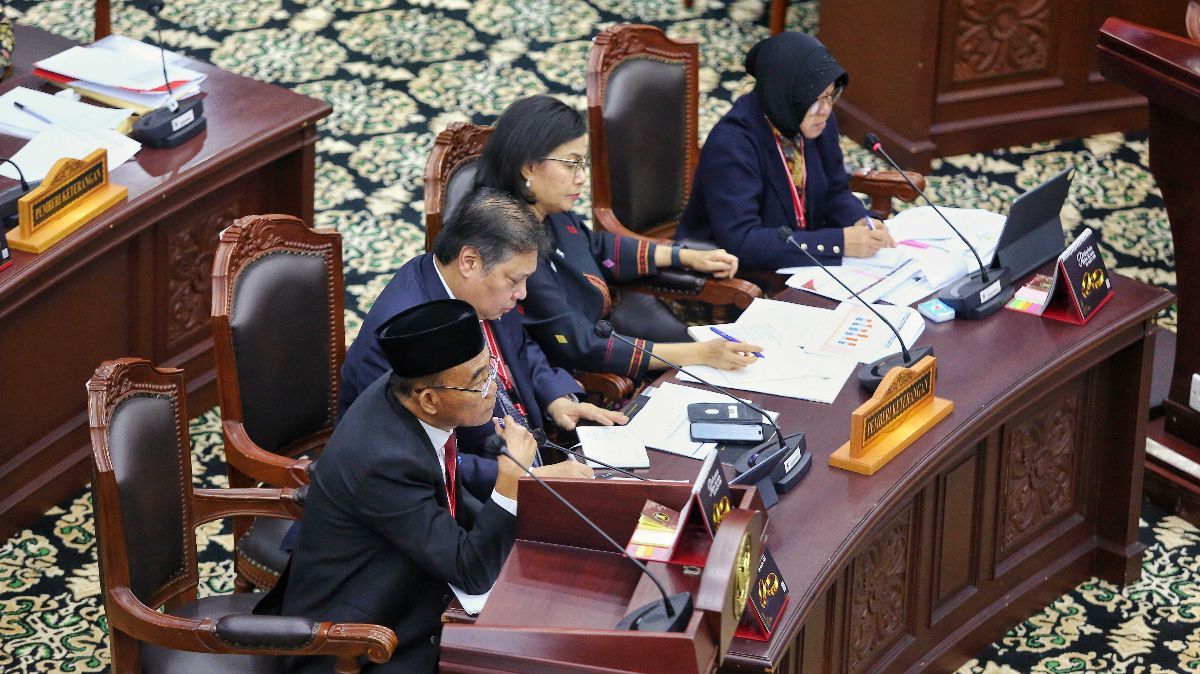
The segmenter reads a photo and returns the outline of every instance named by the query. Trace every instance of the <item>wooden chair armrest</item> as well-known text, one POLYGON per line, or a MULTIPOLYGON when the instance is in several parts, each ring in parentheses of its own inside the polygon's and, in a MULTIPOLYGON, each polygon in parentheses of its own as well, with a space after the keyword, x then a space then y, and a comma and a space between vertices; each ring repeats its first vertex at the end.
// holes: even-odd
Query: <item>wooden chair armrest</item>
POLYGON ((246 432, 242 421, 222 421, 226 461, 236 469, 258 481, 283 487, 298 487, 309 483, 309 465, 312 461, 306 458, 296 459, 266 451, 251 440, 246 432))
POLYGON ((303 507, 297 498, 297 490, 292 488, 252 488, 230 489, 201 489, 194 489, 193 510, 197 525, 224 518, 243 516, 269 517, 299 520, 303 513, 303 507))
MULTIPOLYGON (((358 672, 357 658, 364 655, 377 664, 386 662, 395 650, 398 641, 393 631, 387 627, 369 624, 317 622, 311 620, 311 638, 302 645, 291 647, 252 646, 232 643, 218 634, 219 621, 211 618, 189 619, 155 611, 144 605, 128 588, 121 587, 110 590, 108 597, 111 607, 108 617, 111 627, 127 634, 138 640, 174 649, 196 652, 259 655, 323 655, 336 657, 338 662, 334 672, 358 672)), ((265 624, 279 621, 279 616, 237 616, 244 623, 257 621, 265 624)))
POLYGON ((653 243, 670 245, 674 242, 669 239, 656 237, 651 237, 636 233, 624 226, 611 210, 607 208, 597 208, 593 210, 593 221, 594 225, 602 229, 611 233, 635 238, 653 243))
MULTIPOLYGON (((852 191, 862 193, 871 197, 871 210, 876 214, 881 214, 885 217, 892 212, 891 199, 896 198, 906 202, 912 202, 920 196, 904 179, 900 172, 890 171, 869 170, 852 173, 849 178, 849 186, 852 191)), ((903 172, 919 189, 924 190, 926 185, 924 176, 918 172, 903 172)))
POLYGON ((629 378, 610 373, 575 371, 573 375, 587 393, 598 395, 605 402, 619 403, 633 394, 633 383, 629 378))
POLYGON ((755 299, 763 296, 762 290, 753 283, 742 279, 717 279, 709 278, 697 293, 680 292, 673 289, 657 287, 648 281, 640 281, 619 285, 620 289, 647 294, 664 299, 683 301, 697 301, 716 306, 735 306, 743 310, 755 299))

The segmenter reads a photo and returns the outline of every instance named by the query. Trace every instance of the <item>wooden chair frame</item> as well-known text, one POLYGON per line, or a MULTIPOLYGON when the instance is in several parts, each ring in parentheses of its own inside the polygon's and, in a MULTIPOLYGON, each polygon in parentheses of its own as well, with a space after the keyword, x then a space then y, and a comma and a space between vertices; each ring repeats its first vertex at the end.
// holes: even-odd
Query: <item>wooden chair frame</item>
POLYGON ((191 484, 191 463, 184 381, 181 370, 155 368, 149 361, 133 357, 104 362, 87 384, 94 479, 94 504, 105 609, 109 624, 113 671, 117 674, 140 672, 139 640, 172 649, 198 652, 261 655, 327 655, 337 657, 336 672, 359 672, 358 658, 363 655, 378 663, 387 661, 398 644, 392 630, 378 625, 315 623, 311 641, 296 649, 275 649, 233 645, 218 636, 216 619, 186 619, 157 611, 158 606, 169 610, 196 600, 199 579, 194 531, 197 526, 226 517, 253 516, 299 519, 301 511, 293 489, 196 489, 191 484), (141 601, 131 589, 119 492, 108 446, 109 425, 115 408, 128 397, 145 395, 166 396, 172 400, 182 483, 183 519, 185 554, 183 566, 173 578, 155 591, 149 605, 141 601))
MULTIPOLYGON (((298 487, 308 484, 312 459, 298 457, 319 453, 331 435, 336 417, 341 367, 345 352, 343 272, 340 235, 332 229, 312 229, 293 216, 272 214, 247 216, 237 220, 221 233, 214 260, 212 322, 222 430, 231 487, 241 488, 260 483, 282 487, 298 487), (317 254, 324 258, 328 280, 330 339, 330 393, 328 425, 316 432, 296 439, 278 453, 266 450, 252 440, 246 430, 230 318, 235 300, 234 293, 239 275, 252 263, 265 255, 282 251, 317 254)), ((236 558, 239 591, 248 591, 254 586, 267 589, 274 585, 275 574, 239 554, 236 558)), ((250 528, 251 521, 239 517, 234 523, 235 540, 240 541, 250 528)))

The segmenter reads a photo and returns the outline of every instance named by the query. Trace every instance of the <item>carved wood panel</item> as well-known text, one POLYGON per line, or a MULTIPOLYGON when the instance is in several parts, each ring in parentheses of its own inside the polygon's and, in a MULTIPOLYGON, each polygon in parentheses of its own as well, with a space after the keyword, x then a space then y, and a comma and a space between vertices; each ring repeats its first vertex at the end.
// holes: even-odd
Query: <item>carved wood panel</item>
POLYGON ((908 631, 910 569, 910 549, 912 544, 913 510, 911 506, 892 520, 854 561, 850 576, 848 660, 850 672, 869 671, 874 660, 908 631))
POLYGON ((1000 547, 1002 553, 1011 551, 1050 523, 1073 510, 1078 489, 1076 466, 1079 452, 1077 430, 1077 419, 1079 408, 1079 393, 1073 392, 1051 402, 1038 413, 1012 426, 1008 433, 1003 451, 1004 466, 1000 547))
POLYGON ((1049 0, 959 0, 957 11, 957 29, 953 65, 953 81, 968 82, 988 78, 1040 72, 1048 68, 1051 45, 1051 9, 1049 0))

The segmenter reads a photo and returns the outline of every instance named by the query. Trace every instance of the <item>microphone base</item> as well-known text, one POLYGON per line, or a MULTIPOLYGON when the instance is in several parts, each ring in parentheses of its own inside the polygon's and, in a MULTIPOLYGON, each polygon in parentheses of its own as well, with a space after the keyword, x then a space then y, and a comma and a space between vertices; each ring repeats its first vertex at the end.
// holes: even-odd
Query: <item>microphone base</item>
POLYGON ((989 270, 989 282, 984 282, 979 271, 952 284, 939 293, 938 298, 953 309, 956 313, 956 317, 964 317, 978 307, 1003 294, 1007 288, 1011 279, 1009 269, 1003 268, 989 270))
POLYGON ((863 388, 873 393, 878 387, 889 371, 895 367, 912 367, 924 357, 933 354, 933 348, 929 346, 911 348, 909 351, 910 359, 906 360, 902 353, 887 356, 869 364, 863 365, 858 372, 859 383, 863 388))
POLYGON ((812 467, 812 455, 806 450, 806 439, 804 433, 798 433, 784 437, 786 449, 779 447, 778 442, 772 438, 746 452, 733 464, 735 475, 730 484, 754 484, 765 507, 769 509, 779 501, 779 494, 788 492, 798 484, 812 467), (751 457, 756 457, 754 465, 750 465, 751 457))
POLYGON ((956 312, 956 318, 961 318, 967 320, 981 320, 989 317, 999 311, 1014 295, 1016 290, 1011 286, 1007 286, 1001 290, 1001 292, 990 300, 972 309, 960 313, 956 312))
POLYGON ((206 119, 203 113, 202 99, 194 98, 180 103, 174 112, 167 107, 159 108, 140 117, 133 125, 131 136, 145 146, 164 149, 176 147, 196 136, 206 129, 206 119))
POLYGON ((633 631, 654 632, 681 632, 685 631, 693 613, 693 602, 691 594, 687 592, 672 595, 667 600, 673 610, 674 616, 667 615, 663 600, 656 600, 637 609, 627 615, 617 624, 616 629, 633 631))

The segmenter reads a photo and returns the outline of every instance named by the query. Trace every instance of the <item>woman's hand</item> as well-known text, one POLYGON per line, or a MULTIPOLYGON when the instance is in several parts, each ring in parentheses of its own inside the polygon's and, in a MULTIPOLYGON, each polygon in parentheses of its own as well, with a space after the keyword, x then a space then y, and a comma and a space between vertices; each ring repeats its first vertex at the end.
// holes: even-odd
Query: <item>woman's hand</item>
POLYGON ((871 257, 883 247, 891 247, 895 245, 890 233, 885 229, 879 229, 873 230, 866 227, 857 225, 844 229, 844 255, 850 257, 871 257))
POLYGON ((738 258, 722 249, 704 250, 682 249, 680 253, 680 258, 684 267, 704 273, 710 274, 716 278, 731 278, 736 275, 738 267, 738 258))
POLYGON ((693 345, 698 351, 695 364, 706 365, 724 370, 731 370, 740 369, 759 360, 753 352, 762 352, 763 347, 749 343, 732 342, 722 339, 717 339, 697 343, 693 345))

